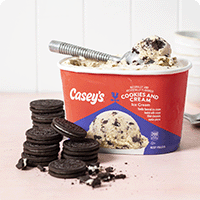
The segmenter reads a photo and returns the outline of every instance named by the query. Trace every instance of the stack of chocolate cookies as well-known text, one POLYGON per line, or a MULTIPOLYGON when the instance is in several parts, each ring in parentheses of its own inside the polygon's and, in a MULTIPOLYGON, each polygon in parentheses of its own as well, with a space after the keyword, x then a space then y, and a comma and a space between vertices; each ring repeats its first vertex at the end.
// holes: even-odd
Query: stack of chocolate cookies
POLYGON ((73 158, 84 161, 86 164, 95 163, 97 162, 98 158, 99 144, 96 140, 88 138, 86 138, 82 140, 73 141, 75 140, 65 140, 63 143, 63 147, 61 155, 62 155, 62 158, 69 159, 69 158, 73 158))
POLYGON ((91 163, 97 162, 98 158, 98 152, 100 147, 99 143, 95 140, 90 138, 86 138, 87 133, 88 132, 81 127, 65 119, 64 118, 63 101, 59 100, 51 99, 41 99, 30 102, 30 110, 32 111, 32 115, 33 127, 26 131, 26 140, 23 144, 23 151, 21 157, 16 166, 19 169, 25 169, 26 166, 41 167, 45 166, 49 166, 49 173, 53 176, 59 177, 63 177, 63 172, 65 178, 73 177, 85 173, 85 166, 91 163), (73 164, 75 168, 77 164, 82 166, 81 170, 75 171, 71 174, 70 169, 66 171, 65 167, 62 172, 55 170, 57 165, 58 167, 62 163, 67 166, 73 164), (62 141, 63 137, 66 137, 63 143, 63 148, 61 154, 61 159, 59 158, 60 146, 60 141, 62 141))
POLYGON ((16 166, 21 170, 27 166, 46 166, 52 161, 58 159, 58 154, 60 150, 60 146, 59 142, 63 139, 63 136, 57 132, 52 128, 51 129, 51 124, 52 120, 55 116, 64 117, 64 111, 63 107, 64 103, 62 100, 54 99, 39 99, 30 102, 30 109, 32 112, 32 117, 33 127, 29 129, 25 132, 26 140, 23 144, 23 151, 21 155, 21 158, 16 166))
POLYGON ((70 139, 64 141, 63 143, 63 147, 62 152, 61 154, 63 159, 67 159, 72 158, 84 161, 86 164, 93 163, 97 162, 98 158, 98 152, 100 147, 99 143, 95 140, 90 138, 85 138, 87 134, 87 133, 84 129, 77 125, 69 121, 62 118, 54 118, 52 122, 52 128, 58 132, 62 135, 70 139))
POLYGON ((31 117, 32 121, 34 127, 50 127, 52 121, 54 117, 57 117, 64 118, 64 111, 63 107, 64 103, 62 100, 54 99, 38 99, 40 100, 35 100, 30 102, 30 109, 32 113, 31 117))
POLYGON ((52 161, 58 159, 58 154, 60 150, 59 142, 61 141, 63 137, 53 129, 51 127, 47 128, 41 128, 33 127, 35 128, 28 129, 25 134, 26 134, 26 140, 23 144, 23 151, 21 155, 22 159, 27 159, 27 165, 30 166, 36 166, 40 165, 42 166, 46 166, 52 161))

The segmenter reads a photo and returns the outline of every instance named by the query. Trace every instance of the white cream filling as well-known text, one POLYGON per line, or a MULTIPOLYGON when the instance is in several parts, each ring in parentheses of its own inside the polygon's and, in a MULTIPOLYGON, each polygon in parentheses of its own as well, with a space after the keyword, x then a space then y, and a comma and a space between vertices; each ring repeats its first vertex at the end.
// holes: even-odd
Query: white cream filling
POLYGON ((54 125, 55 127, 61 131, 74 137, 79 137, 61 128, 55 124, 54 125))

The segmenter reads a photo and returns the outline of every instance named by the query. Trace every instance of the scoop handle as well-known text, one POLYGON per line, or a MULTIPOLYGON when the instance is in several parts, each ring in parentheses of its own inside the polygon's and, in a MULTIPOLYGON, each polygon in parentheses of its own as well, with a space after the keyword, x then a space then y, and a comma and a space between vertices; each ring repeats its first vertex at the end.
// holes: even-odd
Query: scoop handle
POLYGON ((114 56, 101 52, 97 51, 82 47, 67 43, 59 41, 53 40, 52 40, 49 45, 49 47, 50 51, 59 53, 64 54, 75 56, 82 56, 85 58, 97 60, 102 61, 106 61, 110 60, 117 61, 121 58, 114 56))

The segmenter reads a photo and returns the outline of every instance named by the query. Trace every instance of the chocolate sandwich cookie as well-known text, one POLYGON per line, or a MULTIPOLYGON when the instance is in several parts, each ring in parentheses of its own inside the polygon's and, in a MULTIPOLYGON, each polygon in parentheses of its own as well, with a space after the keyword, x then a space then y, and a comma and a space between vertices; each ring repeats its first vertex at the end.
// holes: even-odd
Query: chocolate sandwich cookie
POLYGON ((40 100, 35 100, 31 102, 30 103, 30 110, 32 111, 31 120, 32 118, 33 127, 41 127, 46 128, 51 126, 51 123, 54 117, 57 117, 64 118, 65 115, 63 107, 64 103, 62 100, 52 99, 38 99, 40 100))
POLYGON ((26 136, 26 141, 27 141, 34 144, 38 144, 42 145, 43 143, 43 145, 54 144, 58 143, 62 140, 63 136, 61 134, 58 138, 51 140, 37 140, 27 137, 26 136))
POLYGON ((61 158, 63 159, 67 159, 72 158, 81 160, 85 162, 87 166, 88 164, 89 166, 89 164, 98 162, 98 156, 97 156, 94 158, 89 160, 81 159, 77 157, 78 158, 71 156, 69 156, 61 154, 61 158))
POLYGON ((98 159, 97 154, 95 154, 88 156, 76 156, 68 155, 63 152, 62 153, 62 157, 66 159, 73 158, 79 160, 86 161, 97 160, 98 159))
POLYGON ((47 152, 57 150, 59 149, 59 144, 42 145, 38 144, 34 144, 27 141, 26 140, 23 144, 23 147, 28 150, 30 151, 37 152, 47 152))
POLYGON ((67 154, 65 155, 76 156, 90 156, 96 154, 98 154, 99 150, 99 148, 95 149, 97 150, 89 151, 69 151, 68 149, 64 148, 63 149, 63 153, 67 154))
POLYGON ((62 111, 63 109, 64 102, 62 100, 54 99, 38 99, 40 100, 35 100, 30 102, 30 110, 35 113, 52 113, 62 111))
POLYGON ((57 118, 54 118, 52 122, 51 127, 59 133, 69 138, 76 139, 80 139, 85 138, 85 137, 87 134, 87 132, 81 127, 69 121, 64 119, 65 118, 61 118, 55 117, 57 118))
POLYGON ((49 127, 47 128, 31 128, 27 130, 25 134, 28 141, 35 144, 54 144, 58 143, 62 140, 63 136, 55 131, 53 128, 49 127))
POLYGON ((48 168, 49 166, 49 174, 55 177, 60 178, 74 178, 85 174, 87 169, 86 166, 85 162, 81 161, 82 160, 70 159, 58 159, 49 163, 48 168))
MULTIPOLYGON (((51 161, 45 161, 45 162, 32 161, 32 160, 29 160, 27 161, 28 164, 27 164, 29 167, 38 167, 38 166, 41 166, 41 167, 48 166, 48 165, 51 161)), ((56 159, 52 159, 52 161, 56 159)), ((57 159, 57 158, 56 158, 57 159)))
POLYGON ((32 156, 36 156, 37 158, 41 157, 45 157, 58 156, 59 150, 60 152, 59 144, 42 145, 36 144, 31 143, 27 141, 25 141, 23 145, 23 151, 24 153, 32 156))
POLYGON ((97 162, 98 158, 99 143, 95 140, 90 138, 85 138, 81 140, 65 140, 63 143, 62 157, 65 158, 72 158, 81 160, 87 163, 92 163, 97 162))
POLYGON ((45 145, 45 141, 52 141, 52 144, 57 143, 58 138, 59 139, 62 139, 62 135, 61 135, 54 130, 54 129, 50 127, 46 128, 40 128, 34 127, 36 128, 31 128, 27 130, 25 134, 27 138, 32 139, 34 141, 38 141, 39 144, 40 142, 40 141, 44 142, 45 145), (55 143, 54 141, 55 139, 55 143))
POLYGON ((33 121, 32 120, 33 128, 47 128, 51 127, 51 123, 41 123, 33 121))
POLYGON ((33 150, 29 150, 25 148, 24 147, 23 152, 30 155, 41 156, 41 157, 44 156, 50 156, 54 155, 58 156, 58 154, 60 150, 61 149, 59 149, 52 151, 47 151, 39 150, 35 151, 33 150))
POLYGON ((100 145, 97 141, 91 138, 85 138, 82 140, 77 140, 79 141, 73 140, 65 140, 63 143, 63 148, 72 152, 88 152, 97 151, 95 150, 99 149, 100 145))
POLYGON ((27 165, 30 166, 34 166, 32 167, 40 165, 42 166, 46 166, 52 161, 58 159, 58 155, 44 156, 37 156, 25 153, 26 152, 22 152, 21 156, 24 160, 25 157, 27 160, 27 165))
POLYGON ((64 110, 62 110, 58 112, 48 113, 36 113, 32 112, 32 114, 31 118, 34 122, 43 123, 51 123, 53 119, 53 118, 57 117, 64 118, 65 114, 64 115, 64 110))

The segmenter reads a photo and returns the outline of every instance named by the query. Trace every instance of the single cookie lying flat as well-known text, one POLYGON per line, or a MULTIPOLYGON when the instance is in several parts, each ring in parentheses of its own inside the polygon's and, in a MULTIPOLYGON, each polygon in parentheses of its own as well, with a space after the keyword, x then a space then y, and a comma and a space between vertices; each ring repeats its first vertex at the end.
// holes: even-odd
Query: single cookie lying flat
POLYGON ((74 178, 85 174, 87 169, 86 166, 85 162, 83 162, 83 161, 70 158, 71 159, 59 159, 55 160, 49 163, 49 174, 55 177, 60 178, 74 178))

